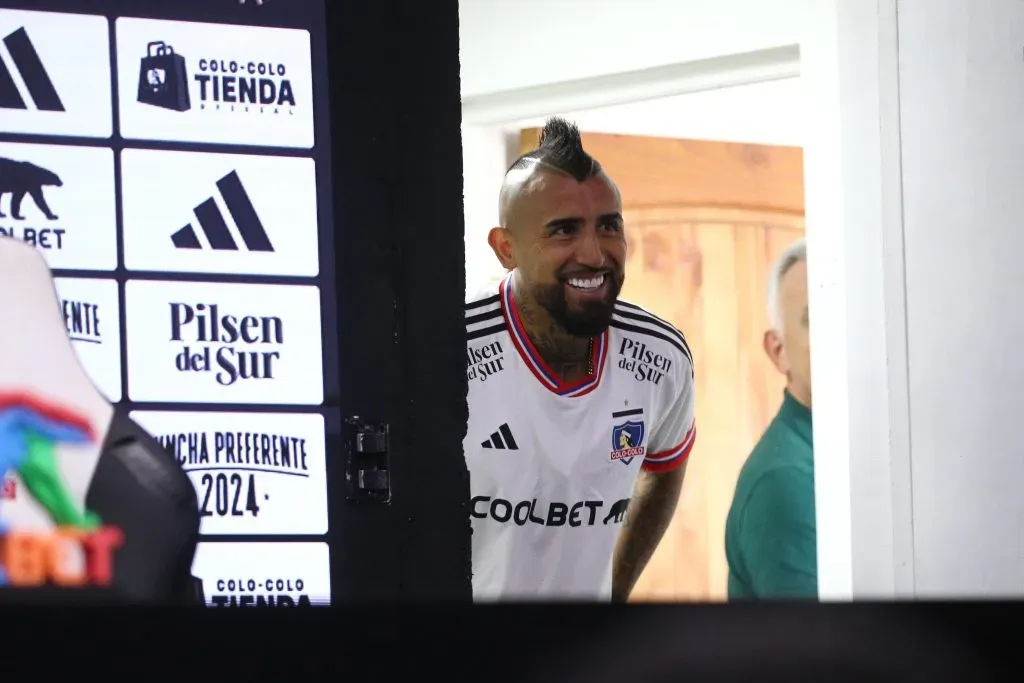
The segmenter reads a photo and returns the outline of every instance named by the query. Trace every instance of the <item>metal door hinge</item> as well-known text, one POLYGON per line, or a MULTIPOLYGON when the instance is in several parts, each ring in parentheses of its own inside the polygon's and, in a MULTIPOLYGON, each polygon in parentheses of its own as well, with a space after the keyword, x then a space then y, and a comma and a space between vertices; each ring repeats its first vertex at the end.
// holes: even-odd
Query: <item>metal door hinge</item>
POLYGON ((356 416, 346 418, 344 438, 346 450, 346 498, 350 500, 389 503, 391 496, 391 488, 389 466, 389 428, 387 423, 366 421, 356 416))

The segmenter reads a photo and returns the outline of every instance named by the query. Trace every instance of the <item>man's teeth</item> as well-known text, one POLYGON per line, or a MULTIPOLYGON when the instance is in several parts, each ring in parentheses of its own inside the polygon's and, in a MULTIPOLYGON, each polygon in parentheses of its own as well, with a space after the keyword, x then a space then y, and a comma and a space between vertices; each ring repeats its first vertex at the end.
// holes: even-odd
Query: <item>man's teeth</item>
POLYGON ((599 287, 603 284, 605 276, 603 274, 590 278, 570 278, 569 283, 571 286, 582 289, 593 289, 599 287))

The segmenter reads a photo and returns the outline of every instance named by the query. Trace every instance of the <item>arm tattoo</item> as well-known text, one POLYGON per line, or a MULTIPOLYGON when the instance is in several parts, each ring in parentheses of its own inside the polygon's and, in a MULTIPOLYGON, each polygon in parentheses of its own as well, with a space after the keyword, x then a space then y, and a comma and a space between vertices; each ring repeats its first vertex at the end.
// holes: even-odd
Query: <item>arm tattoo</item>
POLYGON ((642 472, 636 486, 616 548, 613 573, 613 601, 625 602, 658 546, 673 517, 680 495, 685 465, 672 472, 660 474, 642 472))

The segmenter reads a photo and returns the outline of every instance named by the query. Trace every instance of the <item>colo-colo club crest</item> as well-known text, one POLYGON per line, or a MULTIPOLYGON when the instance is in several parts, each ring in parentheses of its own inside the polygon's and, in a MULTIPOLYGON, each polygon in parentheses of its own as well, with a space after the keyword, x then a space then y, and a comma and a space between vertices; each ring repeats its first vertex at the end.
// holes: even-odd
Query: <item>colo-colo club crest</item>
POLYGON ((610 457, 612 461, 621 461, 628 466, 634 458, 644 456, 646 449, 644 445, 645 431, 645 424, 643 420, 628 420, 612 428, 612 446, 610 457))

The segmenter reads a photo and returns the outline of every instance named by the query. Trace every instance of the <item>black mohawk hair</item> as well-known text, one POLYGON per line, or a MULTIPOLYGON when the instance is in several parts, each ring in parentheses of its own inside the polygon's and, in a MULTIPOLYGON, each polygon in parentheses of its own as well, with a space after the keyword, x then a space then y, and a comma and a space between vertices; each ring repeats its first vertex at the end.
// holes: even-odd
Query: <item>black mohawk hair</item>
POLYGON ((581 135, 577 126, 559 117, 553 117, 547 120, 541 133, 538 147, 521 156, 509 167, 508 171, 523 169, 532 161, 539 161, 570 175, 580 183, 602 171, 600 164, 583 149, 581 135))

